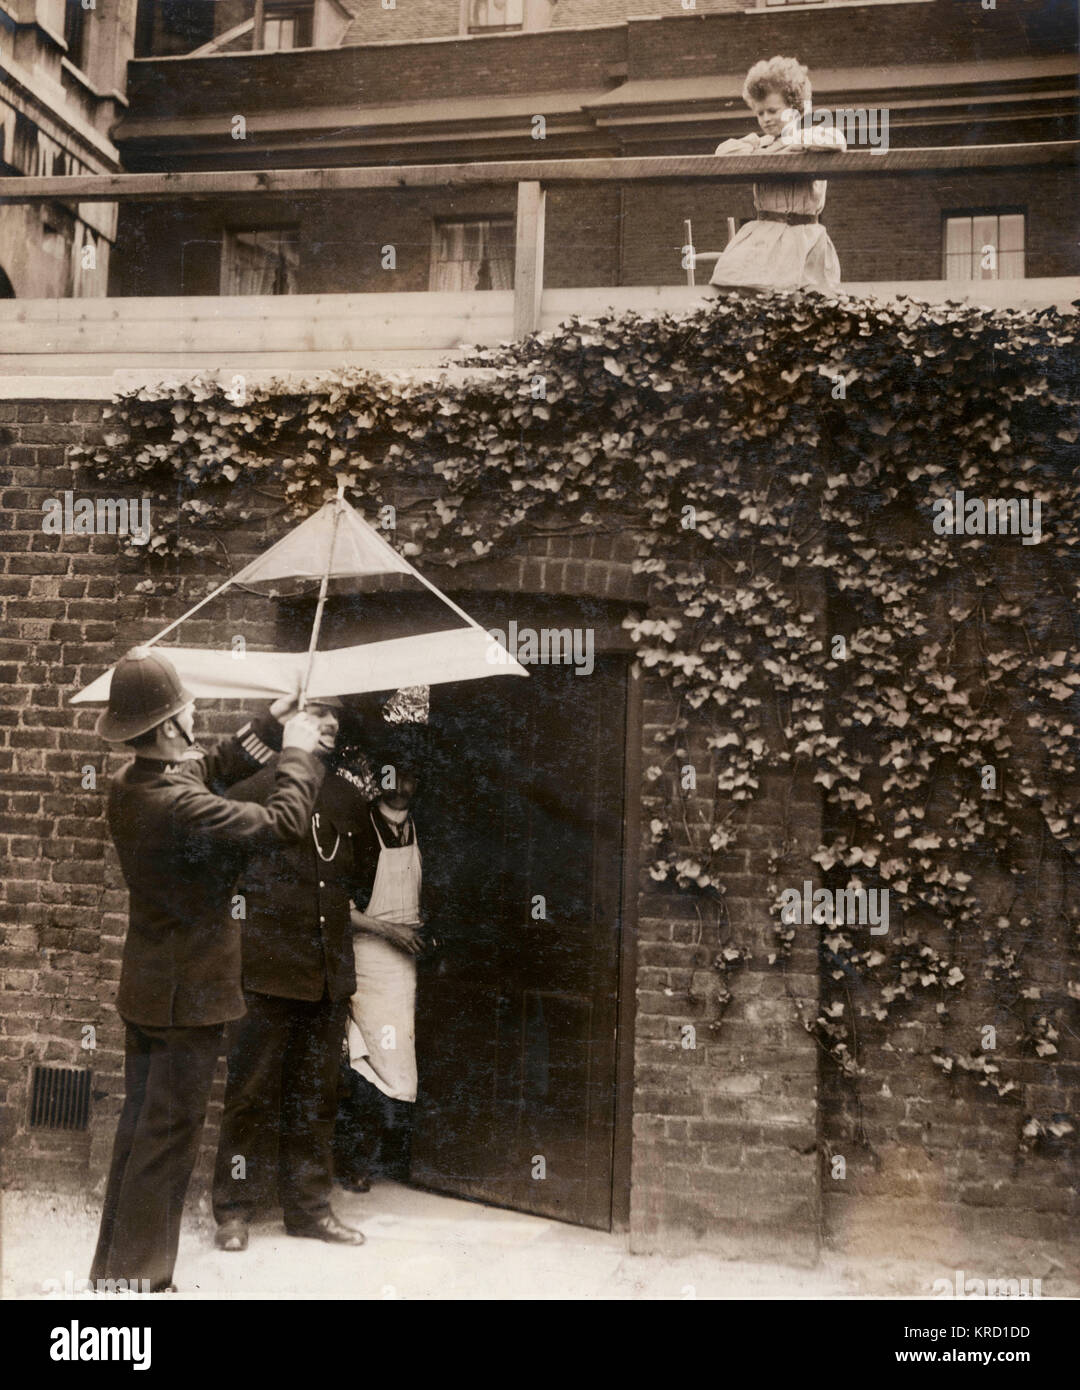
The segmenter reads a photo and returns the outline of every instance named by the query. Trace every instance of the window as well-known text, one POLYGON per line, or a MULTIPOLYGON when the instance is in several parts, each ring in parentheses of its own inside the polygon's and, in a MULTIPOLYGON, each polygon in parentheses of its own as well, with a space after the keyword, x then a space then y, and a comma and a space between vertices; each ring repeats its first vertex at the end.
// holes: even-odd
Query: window
POLYGON ((279 228, 275 229, 239 229, 226 232, 222 255, 221 290, 222 295, 251 295, 294 294, 298 292, 299 228, 279 228))
POLYGON ((81 0, 67 0, 65 11, 64 37, 67 47, 67 57, 70 62, 80 69, 85 67, 86 51, 86 24, 88 11, 84 9, 81 0))
POLYGON ((949 280, 1021 279, 1025 277, 1025 215, 1021 211, 948 214, 945 219, 944 242, 944 279, 949 280))
POLYGON ((190 53, 213 40, 216 3, 195 3, 191 0, 138 0, 134 57, 167 56, 190 53))
POLYGON ((524 22, 524 0, 466 0, 467 28, 468 33, 487 33, 505 31, 522 30, 524 22))
POLYGON ((499 290, 512 288, 514 263, 514 219, 508 217, 467 220, 451 219, 437 221, 435 225, 430 283, 431 289, 440 291, 499 290))
POLYGON ((312 46, 312 5, 279 5, 267 4, 265 11, 261 49, 265 51, 281 51, 312 46))

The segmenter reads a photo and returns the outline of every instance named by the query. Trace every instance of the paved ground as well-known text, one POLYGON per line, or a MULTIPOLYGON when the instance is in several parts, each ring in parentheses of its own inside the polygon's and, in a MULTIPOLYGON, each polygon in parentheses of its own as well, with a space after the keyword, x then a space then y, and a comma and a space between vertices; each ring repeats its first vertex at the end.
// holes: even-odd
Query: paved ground
MULTIPOLYGON (((364 1230, 368 1242, 361 1248, 340 1248, 287 1236, 280 1222, 254 1226, 248 1252, 233 1255, 214 1250, 208 1217, 195 1212, 182 1233, 176 1276, 182 1297, 401 1299, 558 1299, 589 1300, 771 1298, 929 1297, 935 1279, 954 1276, 939 1263, 845 1257, 826 1253, 817 1269, 801 1270, 775 1265, 726 1262, 700 1255, 676 1259, 628 1254, 624 1238, 390 1184, 380 1184, 364 1196, 335 1191, 337 1214, 364 1230)), ((51 1279, 61 1288, 87 1275, 99 1212, 80 1198, 9 1192, 3 1197, 3 1298, 39 1298, 51 1279)), ((1080 1297, 1080 1286, 1050 1261, 1043 1272, 1043 1295, 1080 1297)))

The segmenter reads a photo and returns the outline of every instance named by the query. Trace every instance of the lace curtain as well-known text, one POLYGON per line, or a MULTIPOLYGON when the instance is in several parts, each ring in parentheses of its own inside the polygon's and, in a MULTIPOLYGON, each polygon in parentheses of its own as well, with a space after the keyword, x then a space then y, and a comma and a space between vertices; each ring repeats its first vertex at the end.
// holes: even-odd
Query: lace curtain
POLYGON ((514 221, 508 218, 446 222, 438 223, 436 229, 436 249, 431 288, 438 291, 497 290, 511 289, 513 285, 514 221))
POLYGON ((224 250, 221 290, 222 295, 253 295, 294 294, 298 292, 297 275, 299 256, 297 232, 291 230, 233 232, 227 233, 224 250))
POLYGON ((470 31, 492 29, 520 28, 523 24, 523 0, 469 0, 468 17, 468 27, 470 31))

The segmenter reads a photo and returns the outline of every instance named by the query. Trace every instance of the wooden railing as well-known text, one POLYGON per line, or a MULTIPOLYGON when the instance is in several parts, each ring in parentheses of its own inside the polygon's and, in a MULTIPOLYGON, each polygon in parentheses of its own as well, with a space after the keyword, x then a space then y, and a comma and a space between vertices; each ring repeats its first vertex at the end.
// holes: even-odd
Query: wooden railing
POLYGON ((517 184, 517 210, 513 332, 518 338, 540 327, 543 292, 545 197, 547 188, 596 183, 745 182, 766 178, 920 176, 933 172, 1029 168, 1077 163, 1080 140, 1035 143, 826 153, 808 150, 792 156, 671 156, 501 161, 452 164, 263 170, 192 171, 57 177, 0 177, 0 204, 63 200, 75 203, 100 202, 224 199, 257 195, 331 195, 365 190, 517 184))

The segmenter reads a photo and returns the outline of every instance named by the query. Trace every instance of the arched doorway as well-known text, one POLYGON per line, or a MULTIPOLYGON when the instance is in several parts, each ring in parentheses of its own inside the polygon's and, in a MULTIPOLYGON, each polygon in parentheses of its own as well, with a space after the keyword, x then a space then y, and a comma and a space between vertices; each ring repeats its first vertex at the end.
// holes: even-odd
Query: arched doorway
POLYGON ((9 278, 1 266, 0 269, 0 299, 14 299, 16 295, 14 288, 9 278))

